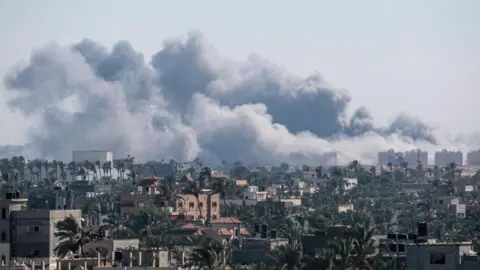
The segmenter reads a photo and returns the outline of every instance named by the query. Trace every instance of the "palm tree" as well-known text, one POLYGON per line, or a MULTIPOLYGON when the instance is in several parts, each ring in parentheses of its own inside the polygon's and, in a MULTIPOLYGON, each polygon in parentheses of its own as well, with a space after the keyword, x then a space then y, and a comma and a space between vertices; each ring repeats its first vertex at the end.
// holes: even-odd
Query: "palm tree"
POLYGON ((123 237, 130 238, 135 236, 135 232, 129 226, 129 222, 131 221, 124 216, 117 215, 119 214, 112 212, 102 221, 106 224, 101 228, 109 231, 111 236, 115 239, 120 239, 123 237))
POLYGON ((206 187, 206 183, 211 183, 212 177, 212 172, 211 168, 207 167, 203 167, 200 172, 199 174, 198 181, 200 182, 200 186, 202 189, 206 187))
POLYGON ((222 242, 210 239, 206 241, 202 247, 194 249, 191 259, 190 266, 196 266, 196 269, 203 270, 224 270, 229 262, 231 255, 231 250, 227 242, 222 242))
POLYGON ((371 254, 373 254, 375 250, 373 237, 374 231, 374 227, 372 226, 371 219, 367 218, 364 223, 356 224, 351 231, 354 241, 354 245, 356 265, 359 266, 364 265, 364 264, 371 254))
POLYGON ((305 262, 304 269, 309 270, 315 270, 320 269, 329 270, 333 270, 335 269, 336 257, 335 250, 332 248, 321 248, 323 249, 318 249, 315 251, 315 255, 312 257, 306 257, 305 262))
POLYGON ((160 187, 160 194, 155 196, 154 204, 157 206, 161 207, 170 206, 174 206, 178 200, 183 200, 183 196, 179 195, 180 191, 180 189, 177 185, 175 179, 173 175, 169 175, 164 178, 164 179, 160 187))
POLYGON ((273 252, 271 257, 275 260, 277 266, 283 269, 290 270, 296 270, 301 269, 302 255, 302 247, 300 241, 292 241, 288 244, 278 246, 273 252))
POLYGON ((62 221, 57 222, 56 227, 55 225, 56 231, 54 234, 60 242, 55 248, 54 251, 57 256, 61 258, 66 256, 70 252, 79 252, 83 257, 83 249, 84 245, 95 239, 95 235, 90 231, 83 227, 77 221, 73 216, 69 216, 62 221))

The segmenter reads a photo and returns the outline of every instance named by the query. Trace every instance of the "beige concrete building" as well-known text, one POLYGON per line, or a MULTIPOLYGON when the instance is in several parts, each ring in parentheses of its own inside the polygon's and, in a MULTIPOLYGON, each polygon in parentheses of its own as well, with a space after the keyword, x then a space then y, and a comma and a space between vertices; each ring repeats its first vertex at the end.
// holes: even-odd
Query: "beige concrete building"
MULTIPOLYGON (((220 194, 210 194, 211 190, 204 189, 199 195, 198 199, 193 195, 185 194, 181 194, 182 200, 178 200, 175 205, 165 208, 169 213, 173 215, 183 216, 191 220, 195 220, 200 218, 204 218, 212 220, 220 217, 220 194)), ((131 214, 138 213, 143 208, 153 205, 156 196, 161 194, 157 177, 147 177, 140 180, 137 184, 137 188, 135 193, 121 196, 120 201, 120 208, 121 214, 131 214)))
POLYGON ((20 261, 32 261, 41 266, 42 261, 53 267, 57 259, 54 253, 54 249, 58 245, 59 241, 54 235, 56 222, 64 220, 66 217, 73 216, 80 224, 81 214, 81 210, 50 210, 46 209, 38 210, 27 210, 27 199, 19 198, 19 193, 9 193, 6 199, 0 202, 0 209, 1 213, 0 220, 0 255, 2 260, 7 264, 13 260, 20 261))
POLYGON ((80 224, 81 220, 81 210, 25 210, 12 212, 11 217, 11 238, 10 242, 11 248, 11 257, 19 261, 25 261, 34 260, 39 266, 42 260, 52 265, 57 259, 54 250, 59 243, 58 239, 54 236, 56 223, 72 215, 80 224))
POLYGON ((209 190, 204 190, 204 192, 199 195, 197 203, 197 198, 193 195, 182 195, 183 200, 177 201, 176 210, 175 208, 174 213, 188 217, 188 219, 197 220, 195 219, 206 218, 210 220, 214 220, 220 217, 220 194, 208 195, 209 190))

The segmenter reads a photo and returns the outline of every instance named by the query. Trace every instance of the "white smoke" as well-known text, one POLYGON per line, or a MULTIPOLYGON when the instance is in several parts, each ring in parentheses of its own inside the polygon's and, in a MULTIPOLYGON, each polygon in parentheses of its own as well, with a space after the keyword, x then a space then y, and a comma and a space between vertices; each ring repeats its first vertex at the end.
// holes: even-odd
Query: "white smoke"
POLYGON ((12 109, 19 110, 36 125, 29 129, 29 146, 26 150, 33 156, 69 160, 72 150, 101 149, 112 151, 117 155, 130 154, 141 160, 160 159, 191 160, 198 157, 208 162, 231 161, 239 160, 248 163, 270 163, 287 162, 316 165, 322 162, 326 153, 337 151, 339 164, 355 159, 373 165, 378 151, 387 149, 408 150, 419 147, 431 151, 443 147, 454 146, 417 119, 401 115, 388 127, 376 127, 368 109, 360 108, 349 118, 346 112, 351 98, 347 91, 333 88, 317 72, 306 78, 295 76, 256 55, 242 63, 221 58, 200 32, 191 32, 186 38, 169 40, 152 58, 150 63, 127 42, 121 41, 110 50, 90 40, 84 40, 70 47, 51 44, 32 52, 28 64, 15 68, 5 79, 5 87, 17 95, 7 102, 12 109))

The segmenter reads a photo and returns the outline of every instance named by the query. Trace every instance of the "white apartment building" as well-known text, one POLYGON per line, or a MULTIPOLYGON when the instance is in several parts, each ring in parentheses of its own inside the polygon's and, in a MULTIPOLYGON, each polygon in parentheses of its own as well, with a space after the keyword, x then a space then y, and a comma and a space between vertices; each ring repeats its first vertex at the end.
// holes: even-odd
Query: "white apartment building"
POLYGON ((479 166, 480 164, 480 150, 473 150, 475 151, 468 152, 467 155, 467 159, 466 161, 467 165, 474 166, 479 166))
POLYGON ((448 151, 445 149, 441 150, 443 151, 437 151, 435 154, 435 165, 441 167, 445 166, 451 163, 455 163, 456 165, 463 166, 463 153, 459 151, 448 151))
POLYGON ((378 165, 383 166, 385 166, 389 164, 390 163, 394 165, 398 165, 398 157, 403 157, 404 155, 404 153, 398 152, 396 152, 392 149, 390 149, 390 150, 378 153, 378 165))
POLYGON ((428 166, 428 152, 424 151, 419 150, 421 149, 415 149, 417 150, 406 151, 404 155, 404 159, 406 163, 407 162, 410 167, 416 167, 419 161, 423 166, 428 166))

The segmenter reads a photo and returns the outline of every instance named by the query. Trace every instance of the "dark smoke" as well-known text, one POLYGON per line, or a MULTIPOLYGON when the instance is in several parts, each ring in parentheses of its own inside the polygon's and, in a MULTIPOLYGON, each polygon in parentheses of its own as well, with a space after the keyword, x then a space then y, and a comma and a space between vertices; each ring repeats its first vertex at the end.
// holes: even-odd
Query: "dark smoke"
POLYGON ((318 164, 327 152, 339 151, 339 163, 355 158, 370 163, 377 151, 392 147, 405 148, 434 145, 438 141, 430 128, 417 119, 401 115, 386 127, 376 127, 372 117, 366 108, 358 108, 351 117, 347 113, 351 97, 347 91, 331 87, 318 72, 304 78, 296 76, 258 56, 250 56, 247 61, 226 60, 220 56, 200 32, 192 32, 184 39, 169 39, 149 62, 126 41, 120 41, 110 49, 87 39, 68 47, 51 44, 32 53, 28 64, 13 70, 4 80, 7 89, 18 94, 8 102, 10 107, 21 112, 36 124, 29 130, 30 152, 37 156, 46 158, 69 159, 73 149, 101 149, 113 151, 117 155, 131 154, 142 160, 168 158, 179 160, 191 160, 198 156, 210 162, 241 160, 247 162, 272 163, 284 161, 299 163, 318 164))

